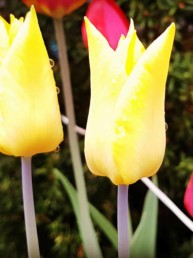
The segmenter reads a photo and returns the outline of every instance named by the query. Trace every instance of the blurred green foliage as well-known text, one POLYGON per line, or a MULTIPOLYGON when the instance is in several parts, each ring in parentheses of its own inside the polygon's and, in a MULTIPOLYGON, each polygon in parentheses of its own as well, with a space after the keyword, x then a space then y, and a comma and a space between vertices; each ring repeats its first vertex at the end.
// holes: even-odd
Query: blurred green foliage
MULTIPOLYGON (((159 185, 176 204, 185 212, 183 205, 183 197, 188 178, 193 170, 193 19, 193 0, 154 0, 117 0, 127 16, 134 19, 139 38, 147 46, 174 20, 177 29, 167 84, 166 93, 166 121, 168 125, 167 136, 167 146, 165 159, 158 175, 159 185)), ((67 134, 59 152, 35 156, 33 160, 33 175, 35 202, 41 254, 44 258, 63 257, 84 257, 83 250, 74 213, 67 195, 52 173, 53 168, 57 168, 64 173, 74 185, 74 181, 68 144, 67 134)), ((18 158, 0 155, 0 257, 9 258, 27 258, 22 200, 20 162, 18 158)), ((80 9, 64 18, 64 23, 67 39, 77 123, 85 128, 88 112, 90 91, 89 80, 89 69, 87 52, 82 43, 80 28, 87 6, 86 4, 80 9)), ((191 232, 160 202, 159 209, 157 244, 157 258, 165 257, 170 258, 191 258, 193 254, 193 238, 191 232)), ((84 162, 83 147, 83 138, 80 136, 80 146, 83 162, 89 199, 116 227, 116 188, 105 178, 95 178, 88 171, 84 162)), ((39 22, 50 57, 56 61, 54 69, 57 86, 61 86, 53 26, 52 20, 48 17, 39 14, 39 22)), ((138 182, 130 187, 130 205, 134 228, 136 227, 141 214, 146 188, 142 183, 138 182)), ((18 0, 7 1, 0 0, 0 14, 9 21, 9 13, 13 13, 17 17, 25 15, 27 8, 18 0)), ((104 257, 118 257, 116 252, 96 225, 97 232, 104 257)), ((62 113, 66 113, 63 106, 61 91, 59 98, 62 113)))

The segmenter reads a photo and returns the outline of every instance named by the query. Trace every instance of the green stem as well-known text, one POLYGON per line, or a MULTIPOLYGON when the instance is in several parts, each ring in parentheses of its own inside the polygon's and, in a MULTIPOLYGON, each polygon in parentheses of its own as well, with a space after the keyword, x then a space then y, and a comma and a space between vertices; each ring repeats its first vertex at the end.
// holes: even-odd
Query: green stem
POLYGON ((31 157, 23 157, 21 158, 22 166, 22 182, 23 202, 24 210, 25 224, 27 241, 28 253, 28 257, 31 258, 39 258, 40 256, 39 246, 37 232, 35 214, 34 202, 33 195, 32 180, 31 159, 31 157))
POLYGON ((73 101, 71 85, 70 77, 70 73, 67 54, 66 41, 63 27, 63 23, 62 19, 54 19, 54 24, 59 53, 59 57, 63 89, 65 106, 66 113, 69 120, 68 127, 68 131, 69 141, 72 158, 72 162, 74 171, 75 179, 78 195, 78 200, 80 212, 80 221, 79 225, 83 242, 84 247, 87 257, 97 258, 101 258, 102 254, 97 240, 95 231, 89 213, 88 202, 85 183, 82 166, 77 136, 75 130, 75 119, 73 101))
POLYGON ((129 258, 129 229, 128 231, 129 226, 128 219, 129 219, 128 208, 128 186, 126 185, 119 185, 118 188, 117 207, 117 215, 118 235, 118 257, 121 258, 129 258))

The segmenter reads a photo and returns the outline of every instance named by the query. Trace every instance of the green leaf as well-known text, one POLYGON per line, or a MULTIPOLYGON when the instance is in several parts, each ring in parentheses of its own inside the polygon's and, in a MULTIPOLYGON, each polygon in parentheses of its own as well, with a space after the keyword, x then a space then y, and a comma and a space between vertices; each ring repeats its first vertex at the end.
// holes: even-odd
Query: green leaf
MULTIPOLYGON (((104 215, 97 210, 92 204, 89 204, 90 212, 93 219, 98 226, 107 238, 112 244, 117 251, 117 241, 118 243, 117 236, 117 232, 114 226, 106 219, 104 215)), ((55 169, 54 168, 53 172, 56 177, 61 183, 67 193, 72 205, 77 221, 79 229, 80 230, 81 229, 80 224, 80 212, 78 206, 77 193, 74 187, 73 186, 65 176, 59 170, 55 169)))
MULTIPOLYGON (((155 258, 156 256, 156 244, 157 226, 158 204, 158 200, 156 196, 149 190, 148 191, 145 198, 142 214, 139 225, 138 226, 131 240, 131 258, 155 258)), ((157 185, 157 179, 154 175, 154 180, 157 185)))
POLYGON ((111 223, 92 205, 90 203, 90 208, 91 216, 95 222, 100 228, 112 244, 117 251, 118 248, 118 238, 117 231, 111 223))
POLYGON ((78 223, 79 225, 80 219, 80 213, 78 208, 78 204, 77 195, 76 191, 72 185, 64 175, 57 169, 53 169, 53 172, 57 179, 59 180, 66 191, 70 200, 76 217, 78 223))

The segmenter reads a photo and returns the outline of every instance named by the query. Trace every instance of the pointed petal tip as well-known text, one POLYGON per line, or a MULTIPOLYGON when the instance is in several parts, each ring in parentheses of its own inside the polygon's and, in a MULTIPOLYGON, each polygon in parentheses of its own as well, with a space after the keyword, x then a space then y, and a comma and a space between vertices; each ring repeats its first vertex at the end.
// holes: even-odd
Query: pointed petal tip
POLYGON ((170 26, 174 27, 175 28, 176 27, 174 22, 172 22, 170 26))
POLYGON ((15 18, 16 17, 12 14, 10 14, 10 22, 12 22, 15 18))
POLYGON ((31 5, 30 9, 27 14, 26 19, 29 15, 30 19, 32 19, 36 18, 37 20, 37 16, 36 11, 34 5, 31 5))
POLYGON ((34 5, 31 5, 30 10, 31 12, 35 12, 35 8, 34 5))
POLYGON ((88 21, 90 20, 86 17, 88 16, 84 16, 84 21, 88 21))
POLYGON ((33 17, 37 17, 36 11, 34 5, 32 5, 30 9, 30 12, 33 17))
POLYGON ((172 47, 174 40, 175 35, 176 27, 174 22, 172 22, 170 26, 165 30, 165 33, 162 33, 166 35, 167 41, 168 39, 171 45, 171 47, 172 47))
POLYGON ((84 18, 86 30, 87 35, 88 39, 88 46, 90 41, 91 42, 94 38, 100 39, 104 42, 102 43, 106 42, 107 44, 107 40, 106 39, 102 34, 89 19, 89 18, 85 16, 84 18))
POLYGON ((36 11, 34 6, 32 5, 30 8, 30 9, 27 14, 24 20, 24 22, 29 29, 29 30, 36 27, 39 27, 38 19, 37 16, 36 11))
POLYGON ((91 23, 87 16, 84 16, 84 21, 86 29, 86 33, 87 32, 89 28, 91 23))
POLYGON ((173 21, 169 27, 169 29, 173 31, 174 33, 176 28, 176 27, 174 22, 173 21))
POLYGON ((174 22, 172 22, 168 28, 165 30, 169 32, 168 33, 170 36, 174 37, 175 33, 176 27, 174 22))
POLYGON ((86 15, 85 17, 84 15, 84 20, 86 28, 86 32, 87 31, 92 28, 96 30, 97 30, 95 26, 93 24, 86 15))
POLYGON ((134 22, 132 18, 130 18, 130 27, 131 25, 133 29, 134 27, 134 22))

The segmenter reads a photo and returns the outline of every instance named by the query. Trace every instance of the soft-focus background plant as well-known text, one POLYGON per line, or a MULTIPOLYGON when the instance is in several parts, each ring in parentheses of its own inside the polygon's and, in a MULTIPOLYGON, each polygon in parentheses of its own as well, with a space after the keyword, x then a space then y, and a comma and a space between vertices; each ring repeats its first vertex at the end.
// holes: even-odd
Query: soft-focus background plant
MULTIPOLYGON (((148 0, 116 0, 127 16, 134 18, 139 38, 147 45, 163 31, 173 20, 177 24, 177 30, 167 84, 166 105, 166 121, 168 125, 167 136, 167 147, 164 162, 158 174, 159 186, 184 212, 183 199, 185 188, 193 170, 193 23, 192 19, 193 13, 193 5, 192 0, 177 1, 159 0, 152 1, 148 0)), ((84 257, 83 250, 74 213, 68 196, 61 185, 56 179, 53 172, 53 168, 59 168, 74 185, 74 181, 67 135, 58 153, 36 155, 33 159, 33 184, 41 255, 46 258, 57 257, 84 257)), ((21 189, 21 183, 20 160, 12 157, 0 155, 0 257, 9 258, 22 258, 27 257, 21 189)), ((70 15, 64 17, 64 26, 66 32, 72 82, 77 123, 85 128, 88 111, 90 91, 88 57, 87 51, 84 47, 81 36, 81 23, 87 8, 87 3, 70 15)), ((163 204, 159 203, 157 246, 157 258, 190 258, 193 253, 193 239, 191 231, 184 226, 163 204)), ((83 148, 83 137, 79 136, 89 200, 94 205, 116 226, 116 189, 106 178, 95 178, 87 169, 84 161, 83 148)), ((50 57, 55 61, 54 69, 57 86, 61 87, 56 45, 52 20, 48 17, 39 14, 39 22, 50 57)), ((147 189, 141 181, 130 187, 130 206, 134 229, 140 220, 144 197, 147 189)), ((28 9, 18 0, 7 1, 0 0, 0 14, 8 20, 11 12, 17 17, 24 15, 28 9)), ((104 257, 117 257, 117 253, 98 227, 96 229, 104 257)), ((59 99, 62 107, 62 97, 60 92, 59 99)), ((66 113, 63 108, 61 112, 66 113)))

